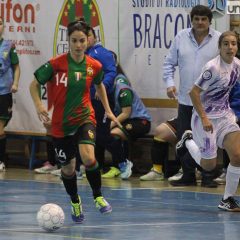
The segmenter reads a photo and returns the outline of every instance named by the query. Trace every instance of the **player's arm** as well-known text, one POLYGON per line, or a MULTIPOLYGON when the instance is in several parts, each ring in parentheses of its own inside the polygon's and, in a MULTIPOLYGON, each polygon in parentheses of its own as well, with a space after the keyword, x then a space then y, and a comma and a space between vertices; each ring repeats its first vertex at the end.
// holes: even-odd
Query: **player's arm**
POLYGON ((198 114, 202 122, 203 128, 206 131, 210 131, 212 134, 213 130, 213 127, 211 122, 208 118, 203 106, 201 102, 200 95, 200 94, 203 90, 199 87, 196 85, 194 85, 189 94, 194 107, 198 114))
POLYGON ((18 88, 20 76, 20 69, 19 60, 15 46, 13 45, 10 51, 10 58, 13 71, 13 83, 11 89, 12 92, 14 93, 18 91, 18 88))
POLYGON ((20 77, 20 68, 19 64, 14 64, 16 65, 13 65, 14 78, 13 81, 12 90, 10 90, 14 93, 17 92, 18 88, 19 81, 20 77))
MULTIPOLYGON (((121 112, 117 117, 117 118, 119 121, 121 123, 128 119, 130 117, 132 110, 133 96, 134 98, 133 92, 129 89, 122 89, 119 94, 118 101, 121 108, 121 112)), ((111 129, 115 127, 117 125, 113 122, 111 122, 111 129)))
POLYGON ((103 83, 102 82, 99 84, 95 85, 96 91, 102 103, 108 118, 117 124, 117 125, 121 127, 121 125, 115 116, 112 112, 110 107, 109 104, 107 97, 106 90, 103 83))
POLYGON ((30 93, 36 109, 39 119, 44 122, 49 122, 50 120, 49 116, 47 111, 41 100, 40 95, 40 85, 36 78, 34 78, 30 85, 30 93))

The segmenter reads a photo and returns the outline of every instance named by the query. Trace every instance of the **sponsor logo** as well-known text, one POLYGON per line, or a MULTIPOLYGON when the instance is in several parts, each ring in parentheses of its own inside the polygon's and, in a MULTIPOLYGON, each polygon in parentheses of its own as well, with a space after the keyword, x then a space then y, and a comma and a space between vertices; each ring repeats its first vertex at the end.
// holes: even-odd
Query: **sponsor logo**
POLYGON ((232 1, 227 1, 227 14, 232 14, 230 15, 235 14, 240 14, 240 0, 230 0, 232 1))
POLYGON ((0 16, 4 19, 5 25, 5 26, 9 32, 22 32, 29 33, 36 32, 35 26, 36 22, 36 14, 40 9, 40 5, 41 4, 37 3, 33 5, 30 0, 28 1, 30 2, 26 4, 20 3, 13 3, 12 0, 6 0, 8 1, 1 2, 0 5, 0 16))
POLYGON ((218 15, 222 15, 222 17, 225 13, 226 4, 227 0, 208 0, 208 5, 211 10, 215 16, 218 15))

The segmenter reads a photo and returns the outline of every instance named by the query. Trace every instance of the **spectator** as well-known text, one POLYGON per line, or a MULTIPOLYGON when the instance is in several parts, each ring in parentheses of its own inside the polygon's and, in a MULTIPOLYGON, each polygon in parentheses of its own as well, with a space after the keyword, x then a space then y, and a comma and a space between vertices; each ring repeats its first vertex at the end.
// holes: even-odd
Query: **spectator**
POLYGON ((6 141, 6 137, 4 129, 12 117, 12 107, 13 103, 12 98, 12 93, 16 93, 18 91, 18 87, 20 75, 20 71, 19 60, 16 51, 15 47, 10 40, 3 40, 4 24, 4 19, 0 16, 0 172, 5 171, 5 163, 6 141))
MULTIPOLYGON (((210 28, 210 26, 212 19, 212 12, 207 6, 197 5, 191 9, 191 18, 192 28, 181 30, 176 36, 170 49, 169 53, 166 58, 163 67, 163 79, 167 86, 167 94, 170 99, 178 99, 179 106, 178 106, 177 137, 179 141, 186 130, 191 129, 192 104, 191 100, 188 94, 194 83, 195 79, 199 76, 201 69, 205 63, 215 57, 218 53, 217 43, 220 33, 210 28), (174 83, 174 72, 177 65, 179 68, 180 81, 179 86, 179 91, 178 93, 174 83)), ((195 167, 186 167, 184 158, 192 158, 188 152, 185 156, 179 157, 182 165, 183 175, 181 179, 169 182, 174 186, 187 186, 196 185, 195 167)), ((202 186, 209 187, 216 187, 217 183, 213 182, 213 173, 203 172, 202 175, 202 186)))
MULTIPOLYGON (((106 178, 112 178, 116 176, 120 175, 122 179, 126 179, 130 177, 132 173, 131 169, 133 165, 132 162, 125 158, 127 156, 124 152, 124 145, 123 141, 129 140, 134 141, 135 139, 143 136, 149 132, 151 127, 151 118, 146 108, 141 100, 137 94, 132 88, 130 83, 122 69, 119 63, 117 63, 117 71, 117 76, 115 77, 114 84, 115 113, 119 122, 123 125, 121 130, 112 120, 111 125, 111 133, 112 137, 108 141, 109 151, 111 152, 114 165, 110 170, 101 177, 106 178)), ((115 58, 117 62, 117 57, 115 53, 114 54, 115 58)))

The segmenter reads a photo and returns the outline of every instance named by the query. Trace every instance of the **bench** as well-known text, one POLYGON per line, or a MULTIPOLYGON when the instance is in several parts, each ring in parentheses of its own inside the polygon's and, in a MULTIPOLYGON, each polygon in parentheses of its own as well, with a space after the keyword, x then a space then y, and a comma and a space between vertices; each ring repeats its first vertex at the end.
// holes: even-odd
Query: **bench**
POLYGON ((45 136, 26 135, 22 134, 22 135, 10 132, 6 132, 7 142, 7 146, 6 153, 8 156, 11 155, 15 156, 16 159, 19 159, 19 155, 22 155, 24 158, 29 160, 28 167, 31 171, 35 166, 40 165, 41 161, 37 158, 40 154, 37 153, 37 143, 41 142, 45 142, 48 138, 45 136), (19 139, 22 143, 17 145, 16 143, 19 139), (13 140, 13 141, 12 145, 10 142, 13 140))

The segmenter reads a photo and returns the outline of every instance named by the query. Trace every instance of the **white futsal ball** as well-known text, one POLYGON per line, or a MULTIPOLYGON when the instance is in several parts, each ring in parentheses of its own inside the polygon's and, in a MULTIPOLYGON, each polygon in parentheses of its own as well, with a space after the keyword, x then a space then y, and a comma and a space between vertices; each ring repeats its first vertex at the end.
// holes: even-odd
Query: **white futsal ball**
POLYGON ((64 225, 64 217, 65 219, 64 213, 61 207, 56 204, 50 203, 47 204, 43 205, 39 210, 37 214, 37 220, 40 227, 41 227, 45 230, 50 232, 55 231, 64 225))

